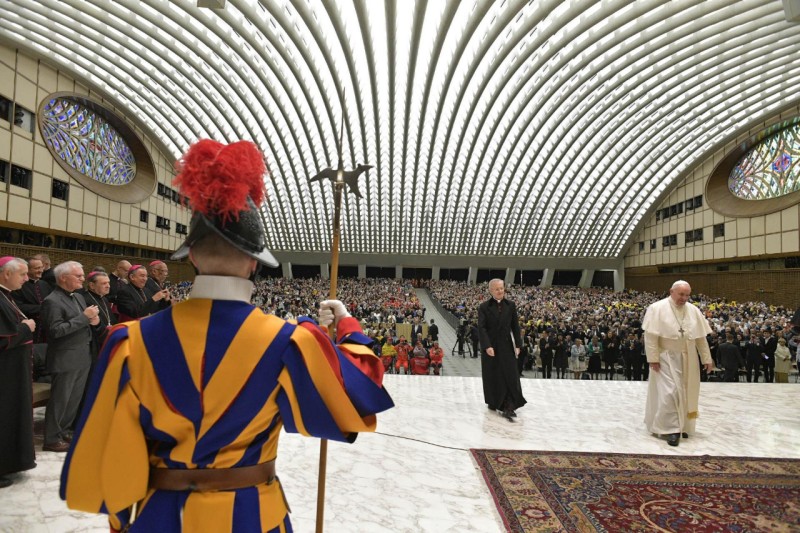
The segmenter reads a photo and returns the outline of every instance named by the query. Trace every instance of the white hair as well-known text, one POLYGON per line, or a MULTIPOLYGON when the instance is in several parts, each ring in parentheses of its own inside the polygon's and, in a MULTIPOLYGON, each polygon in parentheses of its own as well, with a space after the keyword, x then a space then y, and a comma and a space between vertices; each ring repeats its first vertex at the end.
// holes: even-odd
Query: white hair
POLYGON ((504 280, 497 278, 493 278, 495 279, 490 280, 488 284, 488 289, 491 290, 491 287, 496 284, 499 283, 503 283, 504 285, 504 280))
POLYGON ((28 265, 28 262, 21 258, 13 258, 0 268, 0 272, 4 272, 9 271, 17 272, 22 266, 28 265))
POLYGON ((55 279, 58 280, 65 275, 70 273, 75 268, 82 268, 82 264, 76 261, 66 261, 54 267, 53 271, 55 279))
POLYGON ((684 286, 690 287, 690 284, 686 281, 682 280, 678 280, 673 283, 670 290, 674 290, 675 289, 679 286, 681 286, 686 285, 684 286))

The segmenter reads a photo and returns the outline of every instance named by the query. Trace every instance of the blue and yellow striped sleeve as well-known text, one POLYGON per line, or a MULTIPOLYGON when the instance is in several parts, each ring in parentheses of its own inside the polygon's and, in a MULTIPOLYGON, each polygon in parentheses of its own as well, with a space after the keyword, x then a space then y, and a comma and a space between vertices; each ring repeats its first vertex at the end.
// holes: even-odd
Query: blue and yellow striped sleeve
POLYGON ((383 364, 367 345, 372 341, 361 333, 356 319, 348 318, 340 322, 338 330, 340 334, 339 345, 334 345, 322 329, 311 320, 301 319, 292 336, 292 342, 283 357, 284 368, 279 377, 280 391, 277 398, 286 431, 335 440, 352 442, 358 432, 375 430, 376 424, 375 414, 391 408, 393 403, 388 393, 382 386, 383 364))

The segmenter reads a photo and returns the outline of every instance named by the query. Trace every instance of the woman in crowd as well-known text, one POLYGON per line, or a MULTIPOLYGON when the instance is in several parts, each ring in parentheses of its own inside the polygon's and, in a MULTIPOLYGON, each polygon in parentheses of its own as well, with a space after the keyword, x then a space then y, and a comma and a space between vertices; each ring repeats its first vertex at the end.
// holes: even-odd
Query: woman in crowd
POLYGON ((598 336, 593 336, 587 347, 587 352, 589 356, 588 372, 590 373, 592 379, 598 380, 602 369, 602 364, 603 346, 598 336))
POLYGON ((390 373, 394 365, 394 362, 397 355, 397 351, 392 343, 392 337, 386 337, 385 342, 382 347, 381 352, 381 358, 384 368, 385 372, 390 373))
POLYGON ((785 338, 779 338, 777 347, 775 353, 775 383, 788 383, 788 376, 791 371, 792 366, 791 359, 791 355, 788 347, 785 338))
POLYGON ((580 379, 580 375, 587 370, 587 355, 586 348, 583 344, 583 341, 579 338, 575 338, 575 344, 571 346, 570 355, 570 366, 575 379, 580 379))
POLYGON ((570 353, 569 352, 570 348, 567 342, 565 341, 564 336, 559 334, 556 341, 554 349, 554 365, 556 372, 557 379, 562 379, 566 377, 566 375, 570 353))

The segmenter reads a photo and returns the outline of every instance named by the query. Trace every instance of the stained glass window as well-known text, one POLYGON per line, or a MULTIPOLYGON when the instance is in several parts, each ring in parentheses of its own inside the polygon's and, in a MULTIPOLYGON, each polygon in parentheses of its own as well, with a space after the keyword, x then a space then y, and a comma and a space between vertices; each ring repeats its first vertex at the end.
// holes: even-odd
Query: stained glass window
POLYGON ((729 189, 736 197, 748 200, 761 200, 780 197, 800 190, 800 124, 779 131, 761 142, 748 151, 731 171, 728 181, 729 189))
POLYGON ((110 185, 125 185, 131 182, 136 174, 136 161, 133 153, 121 135, 101 116, 78 102, 62 97, 52 99, 44 106, 41 124, 41 128, 44 139, 54 153, 73 169, 98 182, 110 185))

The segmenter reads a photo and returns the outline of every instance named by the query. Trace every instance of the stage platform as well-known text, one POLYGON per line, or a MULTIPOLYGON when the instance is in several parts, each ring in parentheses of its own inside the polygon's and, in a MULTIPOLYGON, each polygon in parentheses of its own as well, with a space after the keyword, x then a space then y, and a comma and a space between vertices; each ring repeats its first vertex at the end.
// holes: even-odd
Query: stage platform
MULTIPOLYGON (((325 532, 473 532, 488 533, 504 531, 491 497, 467 449, 476 448, 544 450, 800 458, 799 384, 702 383, 697 433, 674 449, 648 433, 642 423, 647 382, 523 379, 522 386, 528 404, 518 411, 519 416, 513 424, 485 407, 480 377, 387 375, 385 382, 397 406, 379 418, 378 434, 361 434, 354 445, 329 443, 325 532)), ((38 468, 15 476, 16 484, 0 491, 0 532, 108 532, 105 518, 68 510, 57 494, 63 454, 37 452, 38 468)), ((319 441, 283 434, 277 465, 291 507, 295 532, 314 532, 319 441)))

